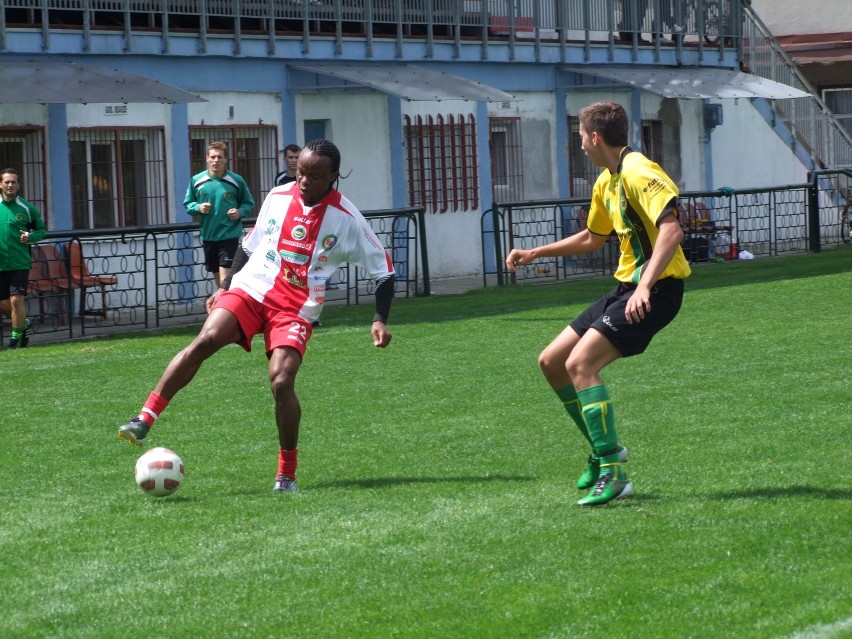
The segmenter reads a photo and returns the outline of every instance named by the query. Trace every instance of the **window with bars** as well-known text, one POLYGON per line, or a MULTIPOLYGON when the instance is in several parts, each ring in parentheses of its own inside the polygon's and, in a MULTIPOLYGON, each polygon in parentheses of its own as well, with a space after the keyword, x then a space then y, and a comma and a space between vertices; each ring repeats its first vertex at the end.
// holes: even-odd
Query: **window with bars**
POLYGON ((579 118, 570 115, 568 119, 569 139, 568 143, 569 187, 569 195, 573 198, 590 198, 594 184, 601 170, 587 157, 581 146, 579 118))
POLYGON ((108 228, 168 223, 168 201, 166 187, 164 132, 162 128, 71 128, 69 132, 69 146, 72 200, 72 225, 74 229, 108 228))
POLYGON ((520 117, 490 117, 489 122, 489 142, 491 161, 492 194, 494 202, 510 202, 524 200, 522 151, 520 117))
POLYGON ((823 99, 825 103, 834 114, 849 134, 852 135, 852 88, 833 88, 823 90, 823 99))
POLYGON ((12 168, 18 171, 21 185, 19 194, 38 208, 45 222, 49 226, 47 209, 46 186, 46 173, 44 141, 44 127, 0 127, 0 169, 12 168))
POLYGON ((662 134, 663 126, 661 121, 655 120, 643 120, 641 125, 642 127, 642 151, 644 155, 658 164, 663 165, 664 161, 663 136, 662 134))
POLYGON ((220 141, 226 143, 228 150, 228 169, 238 174, 245 180, 256 203, 256 208, 253 215, 257 214, 265 196, 274 187, 274 179, 279 171, 278 150, 278 136, 277 127, 270 125, 260 126, 237 126, 233 127, 211 126, 190 126, 190 158, 193 175, 206 170, 207 147, 211 142, 220 141))
POLYGON ((475 119, 472 114, 455 116, 451 115, 404 116, 404 134, 406 143, 408 182, 408 206, 422 206, 429 212, 437 213, 474 210, 478 208, 478 158, 476 142, 475 119))
MULTIPOLYGON (((569 120, 569 169, 571 178, 569 188, 571 197, 590 197, 595 181, 602 170, 591 162, 581 147, 579 131, 579 118, 570 115, 569 120)), ((679 135, 676 130, 670 137, 673 141, 667 147, 663 135, 663 122, 658 120, 643 120, 641 124, 642 128, 642 149, 636 149, 661 166, 665 166, 664 160, 670 157, 675 165, 667 172, 673 177, 680 174, 679 157, 679 135)))

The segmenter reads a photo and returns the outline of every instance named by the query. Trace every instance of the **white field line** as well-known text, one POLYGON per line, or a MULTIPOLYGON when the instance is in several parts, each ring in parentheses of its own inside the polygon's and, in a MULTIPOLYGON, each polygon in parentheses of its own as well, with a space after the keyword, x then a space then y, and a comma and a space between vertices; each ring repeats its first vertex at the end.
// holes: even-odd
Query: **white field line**
POLYGON ((797 632, 790 636, 789 639, 833 639, 840 636, 845 631, 852 630, 852 617, 851 617, 828 624, 822 624, 813 626, 802 631, 797 632))

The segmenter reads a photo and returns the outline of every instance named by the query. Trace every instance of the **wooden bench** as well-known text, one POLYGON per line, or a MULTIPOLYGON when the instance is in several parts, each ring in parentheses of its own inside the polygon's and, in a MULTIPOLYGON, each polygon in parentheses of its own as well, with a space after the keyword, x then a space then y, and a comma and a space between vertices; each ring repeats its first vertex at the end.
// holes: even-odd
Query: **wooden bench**
POLYGON ((38 252, 40 253, 44 277, 52 287, 51 293, 58 297, 60 308, 60 325, 64 325, 69 321, 71 313, 67 301, 71 291, 79 287, 74 285, 68 275, 66 262, 64 257, 60 252, 55 244, 46 243, 37 245, 38 252))
POLYGON ((63 244, 64 252, 68 259, 70 282, 71 286, 80 290, 80 315, 99 315, 106 319, 108 311, 106 286, 116 286, 118 279, 113 276, 94 276, 88 270, 86 260, 83 254, 82 245, 76 240, 63 244), (101 293, 102 301, 101 309, 86 309, 86 290, 91 288, 99 288, 101 293))
POLYGON ((39 321, 43 323, 45 315, 45 297, 56 294, 58 289, 55 284, 49 277, 47 273, 44 254, 40 245, 34 245, 31 250, 32 252, 32 263, 28 278, 27 296, 36 297, 39 303, 39 321))

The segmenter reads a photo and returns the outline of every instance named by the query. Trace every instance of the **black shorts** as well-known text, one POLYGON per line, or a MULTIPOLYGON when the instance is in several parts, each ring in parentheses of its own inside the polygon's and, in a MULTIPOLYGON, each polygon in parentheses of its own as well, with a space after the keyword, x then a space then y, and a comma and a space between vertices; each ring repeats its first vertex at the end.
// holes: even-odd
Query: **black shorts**
POLYGON ((10 271, 0 271, 0 301, 9 299, 11 295, 26 295, 26 291, 28 287, 28 282, 29 270, 14 270, 10 271))
POLYGON ((231 238, 226 240, 216 241, 203 241, 203 247, 206 267, 208 272, 213 273, 218 272, 220 268, 230 268, 237 250, 240 244, 240 238, 231 238))
POLYGON ((585 309, 569 326, 582 337, 590 328, 596 329, 606 337, 624 357, 640 354, 645 351, 654 336, 674 319, 681 307, 684 289, 683 279, 666 278, 660 280, 652 287, 650 298, 651 310, 641 321, 628 324, 625 315, 626 303, 636 289, 634 284, 620 283, 618 287, 585 309))

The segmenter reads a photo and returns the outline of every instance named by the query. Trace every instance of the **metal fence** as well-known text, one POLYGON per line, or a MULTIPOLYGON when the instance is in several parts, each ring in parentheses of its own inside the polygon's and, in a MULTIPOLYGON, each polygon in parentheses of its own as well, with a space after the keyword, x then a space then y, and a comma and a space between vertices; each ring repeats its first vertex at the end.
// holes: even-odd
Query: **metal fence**
MULTIPOLYGON (((200 54, 206 53, 208 36, 233 37, 235 54, 242 52, 243 40, 265 38, 270 56, 276 54, 276 38, 301 38, 304 52, 309 52, 313 38, 334 38, 338 53, 342 50, 344 39, 362 38, 367 41, 367 57, 373 56, 373 39, 396 40, 398 48, 405 40, 429 40, 425 55, 430 58, 431 44, 434 40, 454 41, 457 48, 464 42, 508 41, 513 48, 516 41, 538 48, 543 43, 610 41, 620 32, 645 33, 676 33, 699 47, 735 47, 743 26, 740 0, 649 0, 647 13, 638 16, 633 2, 604 0, 396 0, 5 0, 0 16, 0 49, 4 49, 7 29, 41 29, 44 51, 51 52, 51 30, 79 29, 83 36, 83 50, 90 51, 93 36, 114 31, 125 35, 125 51, 133 52, 132 34, 157 35, 163 39, 162 50, 168 52, 171 35, 197 34, 200 54)), ((483 45, 483 57, 487 57, 487 48, 483 45)))
MULTIPOLYGON (((680 200, 680 220, 686 236, 683 247, 687 259, 694 263, 739 259, 742 252, 759 257, 820 250, 848 242, 849 234, 841 226, 841 212, 852 204, 852 170, 825 170, 812 173, 808 184, 772 188, 724 191, 682 193, 680 200)), ((613 274, 616 270, 619 252, 616 238, 611 238, 601 250, 584 256, 543 258, 510 273, 505 266, 505 258, 513 248, 530 248, 562 239, 584 228, 589 206, 588 198, 531 202, 502 203, 483 214, 481 222, 483 251, 483 286, 532 281, 555 281, 578 277, 613 274)))
POLYGON ((746 7, 743 37, 741 43, 740 59, 743 68, 757 75, 806 91, 810 94, 807 98, 782 99, 772 101, 771 106, 780 119, 787 125, 795 141, 813 160, 816 167, 852 167, 852 137, 823 101, 795 63, 780 45, 769 29, 750 7, 746 7))
MULTIPOLYGON (((116 229, 76 232, 50 232, 45 240, 34 247, 33 268, 30 273, 30 290, 26 299, 28 316, 34 324, 34 341, 50 341, 126 331, 168 327, 202 322, 206 316, 205 302, 215 287, 212 275, 206 272, 197 224, 174 224, 131 229, 116 229)), ((426 244, 424 213, 422 207, 365 212, 365 216, 390 255, 396 272, 396 297, 408 297, 431 294, 426 244)), ((333 274, 326 287, 326 304, 356 304, 373 299, 374 288, 363 269, 345 264, 333 274)), ((254 221, 243 224, 248 228, 254 221)))

